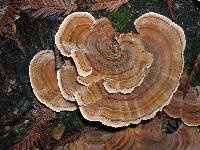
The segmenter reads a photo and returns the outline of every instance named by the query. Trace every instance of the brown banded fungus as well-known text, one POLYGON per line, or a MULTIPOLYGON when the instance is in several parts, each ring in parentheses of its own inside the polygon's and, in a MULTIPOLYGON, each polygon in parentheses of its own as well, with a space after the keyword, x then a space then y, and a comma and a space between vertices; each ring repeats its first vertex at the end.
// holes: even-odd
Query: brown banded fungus
POLYGON ((53 51, 48 50, 44 50, 37 53, 33 58, 30 63, 29 68, 29 73, 31 85, 33 89, 33 91, 35 95, 40 102, 44 104, 48 107, 57 112, 66 110, 68 111, 72 111, 76 109, 76 104, 75 104, 64 99, 60 92, 57 81, 56 76, 55 64, 55 60, 53 51))
POLYGON ((196 126, 200 125, 200 87, 198 86, 196 87, 190 87, 188 93, 184 96, 183 92, 179 90, 175 93, 169 105, 164 108, 164 111, 170 116, 174 118, 181 118, 181 119, 186 125, 191 126, 196 126))
POLYGON ((187 150, 199 150, 200 144, 200 133, 198 132, 198 128, 194 127, 189 127, 183 124, 179 127, 177 131, 176 131, 171 134, 167 134, 164 130, 162 121, 155 117, 149 122, 140 125, 134 129, 134 133, 135 143, 132 149, 133 150, 187 150))
POLYGON ((78 74, 77 81, 83 85, 81 89, 73 93, 83 116, 90 121, 99 121, 106 125, 116 127, 126 126, 132 123, 136 124, 143 120, 152 118, 159 111, 170 102, 171 98, 176 91, 179 84, 179 80, 182 72, 184 62, 183 57, 183 52, 185 48, 185 37, 182 28, 177 25, 167 18, 161 15, 154 13, 148 13, 138 18, 134 23, 139 34, 127 33, 129 34, 119 34, 115 32, 110 22, 107 18, 103 18, 95 20, 89 13, 77 12, 68 16, 61 25, 56 35, 56 44, 63 55, 73 58, 77 69, 78 74))
POLYGON ((151 64, 153 59, 150 53, 146 52, 141 40, 138 36, 131 34, 117 36, 117 34, 112 27, 111 22, 107 18, 103 18, 96 20, 88 13, 75 13, 68 16, 61 25, 57 34, 56 35, 56 43, 62 54, 66 56, 71 56, 74 60, 80 76, 78 81, 84 85, 88 85, 94 81, 102 79, 104 80, 104 86, 108 92, 113 93, 119 92, 124 93, 131 93, 135 87, 140 85, 145 75, 147 68, 149 68, 151 64), (72 50, 68 51, 65 50, 72 50))
POLYGON ((188 127, 183 124, 179 127, 177 131, 176 131, 171 134, 167 134, 164 129, 165 118, 161 116, 161 117, 156 116, 156 117, 149 121, 141 124, 135 127, 131 128, 130 127, 122 129, 121 130, 112 132, 96 130, 89 130, 81 134, 78 139, 66 145, 65 145, 63 149, 73 150, 77 149, 82 150, 187 150, 199 150, 200 144, 200 134, 196 127, 188 127))
POLYGON ((127 150, 131 148, 131 147, 134 143, 133 129, 131 128, 127 128, 127 129, 115 132, 110 132, 98 130, 91 130, 91 129, 81 134, 78 139, 73 142, 66 145, 65 145, 64 149, 71 150, 118 150, 127 150))
POLYGON ((60 89, 60 91, 64 98, 71 101, 75 101, 75 96, 74 98, 75 93, 79 91, 82 87, 80 83, 78 83, 76 79, 77 79, 77 72, 75 66, 74 67, 70 61, 65 61, 65 62, 61 69, 60 68, 57 72, 58 85, 60 89))

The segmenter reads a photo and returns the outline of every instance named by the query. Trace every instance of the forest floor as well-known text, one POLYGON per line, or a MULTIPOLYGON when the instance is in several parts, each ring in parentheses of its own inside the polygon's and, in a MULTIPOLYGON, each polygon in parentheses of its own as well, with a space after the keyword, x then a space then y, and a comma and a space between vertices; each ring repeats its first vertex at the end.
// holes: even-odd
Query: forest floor
MULTIPOLYGON (((35 119, 31 119, 33 111, 46 106, 37 106, 39 105, 32 91, 29 79, 29 64, 34 55, 39 51, 47 49, 54 49, 54 36, 58 29, 59 25, 64 17, 60 17, 56 20, 52 20, 48 18, 33 18, 26 14, 22 14, 15 22, 16 28, 16 35, 9 37, 4 37, 0 39, 0 149, 5 150, 9 149, 13 146, 15 142, 19 141, 29 129, 35 125, 35 119)), ((133 23, 136 18, 147 12, 156 12, 166 16, 170 17, 166 3, 161 0, 129 0, 129 3, 122 6, 116 11, 110 12, 104 10, 90 13, 96 18, 107 17, 112 23, 114 28, 120 33, 136 32, 133 23)), ((185 58, 185 64, 184 69, 190 72, 194 62, 200 51, 200 10, 194 6, 192 0, 176 0, 174 6, 174 13, 176 18, 175 22, 183 28, 186 36, 187 44, 184 54, 185 58)), ((56 113, 54 118, 47 121, 49 130, 48 135, 44 135, 48 141, 42 147, 42 149, 51 149, 68 142, 74 138, 76 138, 81 130, 93 126, 103 129, 109 129, 98 123, 90 123, 83 118, 78 110, 71 112, 64 112, 56 113), (53 130, 60 124, 64 124, 65 129, 61 139, 57 140, 52 138, 53 130)), ((191 85, 194 86, 200 85, 200 65, 192 78, 191 85)), ((51 115, 51 111, 49 114, 46 115, 51 115)))

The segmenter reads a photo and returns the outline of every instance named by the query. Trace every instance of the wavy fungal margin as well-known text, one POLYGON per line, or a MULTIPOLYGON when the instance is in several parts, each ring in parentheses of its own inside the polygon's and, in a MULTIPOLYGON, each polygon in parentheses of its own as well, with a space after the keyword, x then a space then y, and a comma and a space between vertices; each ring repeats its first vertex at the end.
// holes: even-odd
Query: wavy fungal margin
POLYGON ((68 16, 61 25, 55 37, 55 43, 62 54, 72 58, 75 63, 68 68, 64 66, 58 73, 59 87, 62 94, 66 97, 70 94, 73 98, 73 101, 77 102, 80 111, 84 118, 91 121, 99 121, 108 126, 117 127, 127 126, 130 124, 137 124, 142 120, 146 120, 154 117, 157 112, 162 110, 164 106, 168 105, 173 95, 177 90, 184 63, 183 53, 186 44, 184 32, 182 28, 164 16, 151 12, 143 15, 136 20, 134 24, 139 34, 130 33, 118 35, 113 28, 111 23, 107 18, 103 18, 95 20, 89 13, 77 12, 68 16))

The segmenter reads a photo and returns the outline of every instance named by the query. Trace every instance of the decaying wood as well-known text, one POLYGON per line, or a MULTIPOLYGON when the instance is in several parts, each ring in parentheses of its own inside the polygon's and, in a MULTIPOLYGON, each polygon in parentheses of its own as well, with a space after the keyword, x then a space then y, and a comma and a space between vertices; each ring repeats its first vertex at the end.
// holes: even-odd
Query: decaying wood
POLYGON ((61 69, 61 68, 64 63, 62 55, 61 55, 59 50, 58 50, 56 46, 54 49, 55 61, 55 66, 56 64, 55 68, 56 66, 56 70, 61 69))

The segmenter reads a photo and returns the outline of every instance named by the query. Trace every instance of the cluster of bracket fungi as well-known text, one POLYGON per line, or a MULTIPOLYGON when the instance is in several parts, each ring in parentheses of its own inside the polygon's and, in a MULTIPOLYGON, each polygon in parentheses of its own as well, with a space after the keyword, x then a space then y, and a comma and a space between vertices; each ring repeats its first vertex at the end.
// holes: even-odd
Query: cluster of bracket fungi
POLYGON ((198 150, 200 143, 200 135, 196 127, 188 127, 200 125, 200 87, 190 87, 188 94, 184 98, 182 91, 178 89, 179 84, 183 69, 184 61, 183 54, 186 42, 184 33, 181 27, 174 23, 169 19, 159 14, 150 12, 139 17, 134 23, 137 33, 120 34, 115 31, 107 18, 103 18, 95 20, 91 14, 84 12, 76 12, 66 17, 60 26, 55 38, 55 43, 62 55, 72 59, 65 59, 65 62, 61 69, 55 70, 55 57, 53 51, 49 50, 42 51, 35 55, 30 64, 29 69, 29 74, 32 88, 38 100, 45 105, 55 111, 72 111, 78 108, 85 119, 92 121, 99 121, 105 125, 115 127, 121 127, 139 123, 143 120, 155 118, 146 124, 139 124, 136 128, 129 127, 124 130, 117 132, 107 132, 95 130, 83 134, 75 141, 66 145, 68 149, 136 149, 144 150, 147 149, 187 149, 198 150), (178 130, 172 134, 168 135, 160 125, 162 125, 162 119, 155 115, 159 111, 164 110, 168 115, 175 118, 181 118, 184 123, 180 126, 178 130), (98 135, 98 139, 94 140, 98 135))
POLYGON ((162 124, 164 117, 157 116, 149 122, 144 124, 140 124, 136 127, 132 128, 131 127, 115 132, 109 132, 97 130, 91 130, 85 133, 81 134, 79 138, 73 142, 65 145, 63 149, 76 150, 74 149, 89 150, 103 150, 107 149, 111 150, 118 150, 116 149, 123 150, 187 150, 185 149, 192 150, 199 150, 200 140, 200 135, 197 128, 193 127, 189 127, 183 124, 179 128, 177 131, 171 134, 166 134, 162 126, 162 124))
MULTIPOLYGON (((66 59, 62 68, 56 71, 55 68, 55 59, 53 51, 49 50, 44 50, 35 55, 30 64, 29 69, 30 80, 34 92, 38 100, 50 108, 55 111, 72 111, 78 108, 85 119, 92 121, 99 121, 108 126, 117 127, 127 126, 130 124, 138 124, 142 120, 146 120, 154 117, 156 113, 164 108, 165 112, 171 116, 177 118, 181 118, 185 124, 192 126, 196 126, 200 124, 200 105, 199 90, 195 93, 192 87, 187 97, 188 101, 183 101, 180 97, 180 91, 177 91, 183 69, 184 61, 183 54, 186 42, 184 33, 181 27, 180 27, 169 19, 159 14, 150 12, 139 17, 134 23, 137 33, 118 34, 113 28, 110 21, 106 18, 96 19, 91 14, 84 12, 75 12, 65 18, 58 31, 55 37, 55 43, 62 55, 72 58, 73 62, 66 59)), ((184 130, 184 126, 179 130, 184 130)))

